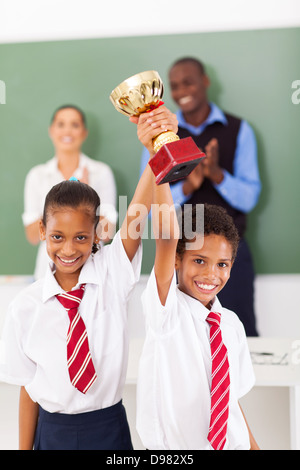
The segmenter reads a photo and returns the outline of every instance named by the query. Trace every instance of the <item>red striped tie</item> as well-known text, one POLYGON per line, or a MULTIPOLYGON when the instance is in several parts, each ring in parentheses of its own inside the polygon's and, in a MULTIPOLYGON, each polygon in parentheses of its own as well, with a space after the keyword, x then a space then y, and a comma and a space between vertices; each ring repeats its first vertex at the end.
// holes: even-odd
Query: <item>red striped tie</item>
POLYGON ((96 379, 97 377, 92 360, 88 342, 87 331, 83 320, 78 312, 79 306, 83 296, 85 285, 81 285, 79 289, 64 293, 56 296, 59 301, 64 307, 67 310, 70 321, 67 337, 67 360, 70 379, 73 386, 83 393, 86 393, 96 379))
POLYGON ((210 325, 210 342, 212 362, 211 406, 210 424, 209 428, 208 439, 210 443, 215 450, 222 450, 225 444, 226 439, 227 425, 229 410, 229 397, 230 385, 229 366, 227 349, 222 340, 222 336, 220 327, 221 315, 216 312, 210 312, 206 319, 210 325))

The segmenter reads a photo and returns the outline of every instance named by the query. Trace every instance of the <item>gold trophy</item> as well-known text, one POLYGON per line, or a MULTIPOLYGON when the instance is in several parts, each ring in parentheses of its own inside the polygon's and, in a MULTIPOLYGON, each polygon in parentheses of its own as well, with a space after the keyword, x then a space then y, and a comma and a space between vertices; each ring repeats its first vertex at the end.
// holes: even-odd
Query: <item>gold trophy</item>
MULTIPOLYGON (((185 177, 196 167, 205 154, 201 152, 190 136, 180 140, 176 134, 170 131, 159 133, 153 140, 153 147, 156 154, 149 162, 156 179, 157 184, 176 181, 185 177)), ((161 99, 163 95, 163 83, 157 71, 145 71, 129 78, 117 86, 110 94, 110 99, 116 109, 121 113, 128 116, 138 116, 143 113, 148 112, 158 107, 163 103, 161 99)))

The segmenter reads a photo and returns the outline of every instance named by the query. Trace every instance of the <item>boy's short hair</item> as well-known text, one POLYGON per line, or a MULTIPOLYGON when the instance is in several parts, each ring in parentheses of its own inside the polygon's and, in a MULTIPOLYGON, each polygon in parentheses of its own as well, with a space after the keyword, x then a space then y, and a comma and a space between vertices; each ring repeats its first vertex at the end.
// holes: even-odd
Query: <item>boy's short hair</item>
POLYGON ((232 245, 232 259, 234 260, 236 256, 239 242, 239 234, 232 218, 223 207, 209 204, 204 204, 204 211, 197 211, 197 205, 192 206, 190 210, 186 210, 182 211, 181 226, 181 237, 178 241, 176 252, 181 258, 186 250, 186 243, 192 243, 185 232, 185 217, 191 218, 192 224, 192 230, 195 234, 197 225, 196 222, 196 217, 204 213, 204 220, 202 225, 204 234, 203 236, 213 234, 222 236, 232 245))

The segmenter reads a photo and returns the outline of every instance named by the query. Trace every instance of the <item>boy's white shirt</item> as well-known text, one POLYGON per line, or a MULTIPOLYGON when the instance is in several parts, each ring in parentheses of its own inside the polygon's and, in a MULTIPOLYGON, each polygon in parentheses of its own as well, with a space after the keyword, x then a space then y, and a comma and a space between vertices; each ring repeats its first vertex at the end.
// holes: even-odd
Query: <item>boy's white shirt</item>
MULTIPOLYGON (((142 297, 142 301, 146 324, 146 337, 139 367, 137 395, 137 429, 145 447, 151 450, 181 450, 212 449, 207 438, 210 414, 211 356, 209 338, 209 326, 206 320, 209 310, 199 301, 180 291, 176 285, 176 272, 174 274, 165 306, 162 306, 158 295, 154 269, 142 297)), ((229 418, 225 449, 249 449, 250 445, 247 427, 237 401, 250 390, 254 384, 255 378, 243 325, 234 312, 224 309, 216 297, 211 310, 220 312, 222 317, 221 326, 223 340, 228 350, 231 380, 229 418)))
POLYGON ((77 285, 86 283, 85 292, 80 307, 80 313, 86 325, 90 349, 97 375, 97 379, 85 395, 72 386, 68 374, 66 352, 66 337, 69 324, 69 318, 64 308, 54 296, 62 291, 49 266, 45 279, 37 281, 19 293, 10 305, 5 322, 2 339, 3 355, 0 361, 0 380, 19 385, 24 385, 32 400, 38 402, 46 411, 71 414, 86 412, 111 406, 121 400, 126 376, 128 351, 127 312, 127 301, 132 289, 139 278, 142 258, 142 244, 131 263, 128 259, 118 232, 111 244, 101 248, 97 254, 89 258, 82 268, 77 285))

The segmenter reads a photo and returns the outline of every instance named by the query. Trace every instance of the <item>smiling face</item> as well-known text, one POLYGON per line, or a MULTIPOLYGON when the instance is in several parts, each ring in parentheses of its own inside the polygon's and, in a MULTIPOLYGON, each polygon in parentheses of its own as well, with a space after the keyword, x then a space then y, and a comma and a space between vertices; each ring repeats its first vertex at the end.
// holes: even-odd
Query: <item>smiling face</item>
POLYGON ((95 229, 95 223, 88 207, 84 206, 80 206, 76 208, 67 207, 51 208, 48 213, 46 227, 41 221, 40 226, 40 236, 41 240, 46 240, 47 252, 49 256, 56 266, 56 271, 55 276, 58 282, 64 290, 69 290, 77 284, 78 278, 83 265, 91 254, 93 245, 97 237, 95 229))
POLYGON ((79 151, 83 142, 86 138, 88 133, 83 121, 83 118, 78 110, 71 108, 66 108, 58 111, 56 113, 49 129, 49 134, 56 151, 79 151))
POLYGON ((229 278, 231 269, 233 263, 232 256, 232 247, 230 243, 224 236, 220 235, 211 234, 196 239, 191 245, 191 249, 185 251, 182 256, 176 255, 176 268, 178 276, 178 286, 181 291, 194 298, 200 301, 204 306, 209 308, 210 303, 225 285, 229 278))
POLYGON ((201 107, 207 104, 207 89, 210 83, 207 75, 203 74, 195 63, 186 61, 188 62, 178 63, 172 67, 169 73, 169 79, 172 97, 181 109, 184 115, 197 112, 201 107))

